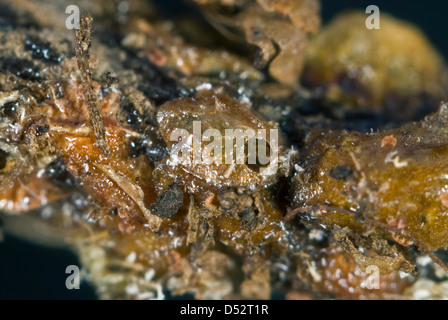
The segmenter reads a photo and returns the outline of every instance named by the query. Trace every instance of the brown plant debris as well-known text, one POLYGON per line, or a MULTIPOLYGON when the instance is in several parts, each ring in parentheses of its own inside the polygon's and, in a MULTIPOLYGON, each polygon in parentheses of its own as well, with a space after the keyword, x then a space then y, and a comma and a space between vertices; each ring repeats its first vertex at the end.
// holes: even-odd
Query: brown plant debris
POLYGON ((192 294, 198 299, 267 299, 280 293, 289 299, 388 299, 447 298, 446 281, 448 238, 448 106, 443 104, 446 67, 442 58, 416 27, 385 15, 382 19, 385 36, 364 36, 364 15, 350 12, 324 27, 320 34, 319 0, 195 0, 206 20, 167 18, 146 0, 78 2, 83 15, 73 43, 73 33, 60 23, 70 1, 42 1, 40 9, 30 0, 0 0, 0 218, 6 230, 38 243, 69 246, 80 257, 86 280, 93 284, 101 299, 163 299, 168 292, 173 295, 192 294), (224 133, 229 130, 249 133, 239 140, 224 133), (255 143, 262 156, 253 161, 253 154, 247 150, 255 143), (379 50, 369 54, 356 50, 372 46, 379 50), (224 162, 228 145, 230 163, 224 162), (247 48, 256 49, 254 59, 247 48))
POLYGON ((84 95, 86 100, 90 118, 97 142, 102 152, 106 155, 110 153, 110 149, 107 143, 105 135, 105 131, 101 114, 101 110, 99 109, 97 96, 92 87, 92 71, 90 63, 90 55, 89 50, 91 46, 92 22, 92 18, 90 14, 86 13, 80 19, 80 27, 75 31, 76 41, 76 55, 78 66, 80 72, 84 95))

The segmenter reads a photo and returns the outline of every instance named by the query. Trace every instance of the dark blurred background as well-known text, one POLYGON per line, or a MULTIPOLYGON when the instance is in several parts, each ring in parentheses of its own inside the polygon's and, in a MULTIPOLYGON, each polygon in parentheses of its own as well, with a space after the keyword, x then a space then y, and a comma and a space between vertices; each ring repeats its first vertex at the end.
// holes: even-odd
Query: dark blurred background
MULTIPOLYGON (((0 299, 95 299, 94 290, 86 283, 82 282, 80 290, 67 290, 65 286, 66 277, 65 270, 68 265, 80 265, 76 256, 67 250, 59 249, 53 249, 29 243, 10 235, 5 235, 4 240, 0 245, 0 299)), ((368 1, 360 0, 321 0, 323 21, 327 22, 338 13, 346 9, 355 8, 363 10, 369 5, 377 5, 382 12, 387 12, 395 16, 412 22, 418 25, 441 52, 448 61, 448 37, 445 33, 446 28, 446 17, 448 9, 448 1, 434 0, 419 1, 391 0, 372 0, 368 1)), ((189 6, 177 0, 156 0, 163 12, 172 15, 191 10, 189 6)))

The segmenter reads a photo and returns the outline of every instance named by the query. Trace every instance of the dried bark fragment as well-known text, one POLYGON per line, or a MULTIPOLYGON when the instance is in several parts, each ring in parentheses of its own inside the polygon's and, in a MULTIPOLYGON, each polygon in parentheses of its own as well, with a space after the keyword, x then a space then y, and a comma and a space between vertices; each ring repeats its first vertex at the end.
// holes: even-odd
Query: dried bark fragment
POLYGON ((212 50, 200 47, 187 43, 178 35, 175 32, 172 25, 164 23, 157 23, 151 26, 150 32, 145 32, 137 29, 135 32, 142 35, 144 42, 140 45, 135 45, 135 39, 132 38, 133 33, 123 39, 123 46, 127 48, 132 49, 147 57, 153 63, 161 67, 169 67, 177 70, 187 76, 204 76, 222 73, 226 75, 226 77, 234 75, 242 79, 246 79, 258 81, 263 80, 264 75, 250 65, 250 62, 245 59, 226 51, 220 50, 212 50))
MULTIPOLYGON (((444 249, 448 247, 446 209, 440 196, 445 192, 446 166, 438 160, 446 156, 448 141, 445 123, 447 106, 443 105, 438 113, 421 122, 384 132, 362 135, 344 132, 331 132, 321 133, 311 137, 303 155, 306 170, 302 177, 304 184, 296 183, 295 203, 299 206, 287 216, 298 214, 307 219, 316 220, 330 228, 348 228, 350 234, 355 235, 368 234, 373 243, 380 239, 388 239, 404 247, 413 244, 422 251, 444 249), (350 168, 357 174, 350 179, 338 179, 334 174, 334 169, 342 166, 350 168), (396 140, 396 146, 382 147, 383 140, 392 135, 396 140)), ((391 262, 392 269, 403 268, 393 264, 399 261, 394 258, 391 262)), ((348 244, 346 248, 356 256, 352 245, 348 244)), ((442 263, 439 259, 432 255, 437 263, 442 263)))
POLYGON ((290 86, 296 86, 302 71, 307 43, 309 34, 315 34, 320 26, 320 19, 319 15, 320 5, 317 0, 293 1, 261 1, 228 2, 224 1, 214 1, 210 2, 196 1, 202 6, 203 10, 220 30, 227 29, 219 27, 220 23, 226 27, 234 28, 243 33, 246 41, 250 44, 258 47, 260 52, 255 62, 256 67, 263 68, 269 64, 269 73, 277 81, 290 86), (232 15, 226 14, 226 9, 237 9, 242 12, 232 15))

